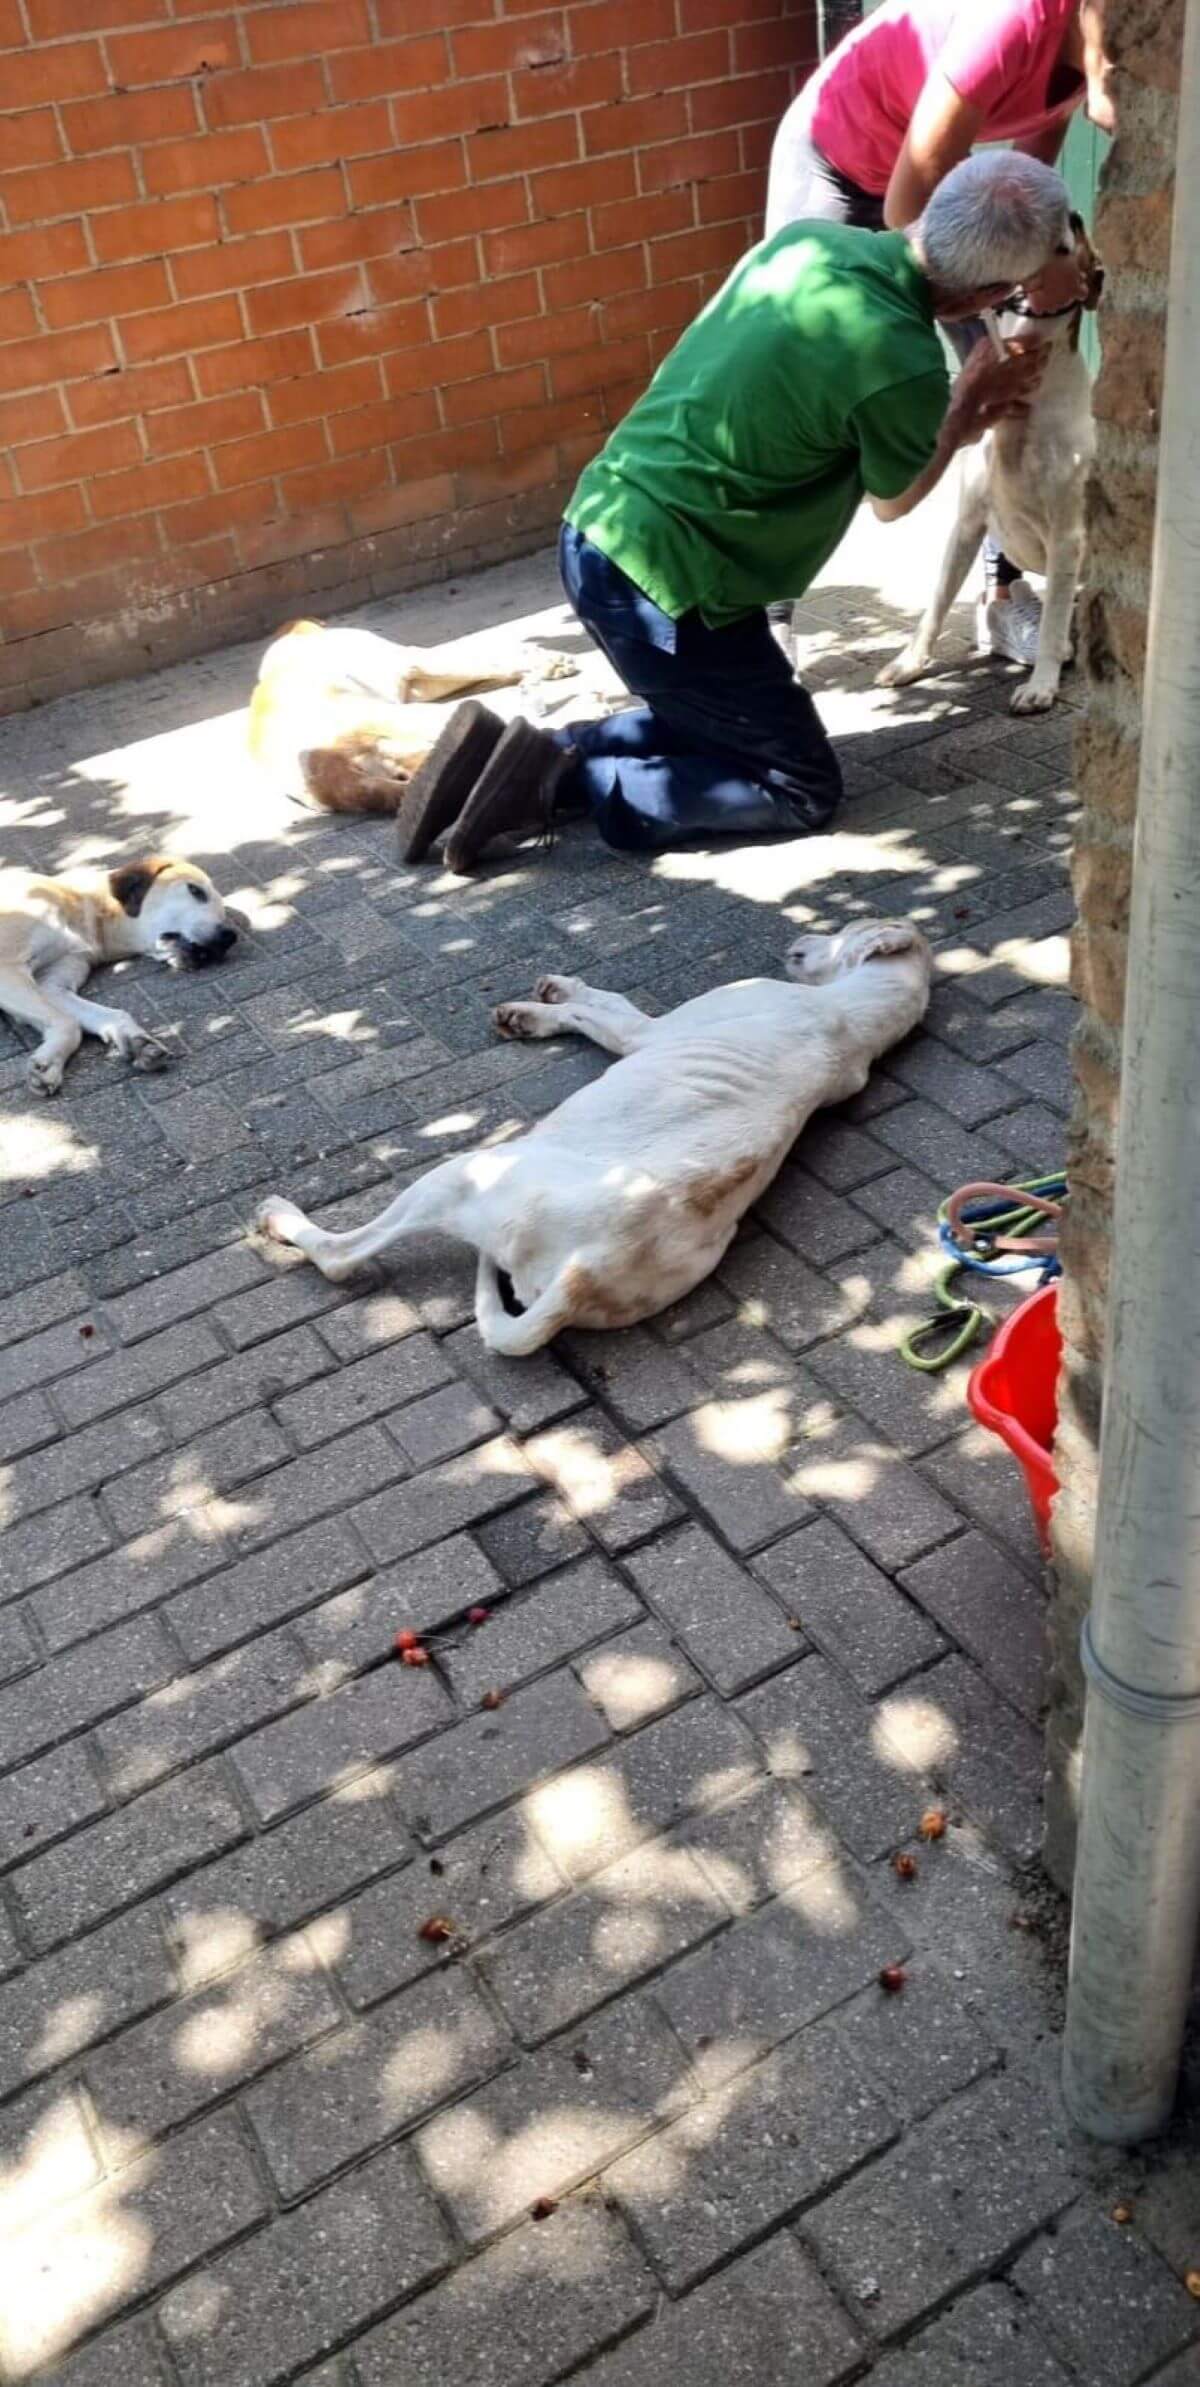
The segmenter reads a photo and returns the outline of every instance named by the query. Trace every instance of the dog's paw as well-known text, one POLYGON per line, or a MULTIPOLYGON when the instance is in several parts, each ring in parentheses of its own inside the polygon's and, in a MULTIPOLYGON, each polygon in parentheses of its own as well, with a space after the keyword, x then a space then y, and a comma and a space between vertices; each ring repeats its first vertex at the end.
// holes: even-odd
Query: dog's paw
POLYGON ((140 1073, 156 1073, 167 1069, 171 1062, 171 1055, 165 1046, 155 1038, 143 1030, 137 1030, 123 1050, 135 1070, 140 1073))
POLYGON ((286 1244, 293 1243, 296 1229, 306 1224, 303 1213, 296 1206, 282 1197, 271 1197, 260 1206, 255 1215, 254 1222, 255 1231, 267 1239, 286 1244))
POLYGON ((576 999, 582 991, 582 982, 575 978, 558 975, 546 975, 537 982, 533 991, 534 1001, 546 1004, 561 1004, 576 999))
POLYGON ((496 1007, 492 1015, 494 1027, 501 1036, 510 1040, 530 1040, 546 1034, 548 1030, 541 1024, 535 1004, 509 1001, 496 1007))
POLYGON ((875 684, 880 687, 900 687, 908 685, 922 678, 929 669, 932 658, 928 653, 909 647, 882 667, 876 675, 875 684))
POLYGON ((1053 682, 1037 682, 1036 674, 1030 680, 1021 684, 1012 694, 1009 710, 1015 715, 1032 715, 1049 711, 1056 701, 1058 690, 1057 676, 1053 682))
POLYGON ((26 1073, 26 1081, 30 1090, 44 1097, 49 1097, 58 1093, 63 1085, 64 1063, 59 1060, 41 1060, 35 1055, 30 1061, 26 1073))

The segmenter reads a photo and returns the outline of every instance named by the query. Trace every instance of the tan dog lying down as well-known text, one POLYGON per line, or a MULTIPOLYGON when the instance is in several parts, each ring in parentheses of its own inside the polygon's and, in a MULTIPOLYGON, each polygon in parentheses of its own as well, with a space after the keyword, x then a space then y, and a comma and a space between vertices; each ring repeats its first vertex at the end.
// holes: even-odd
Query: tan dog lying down
POLYGON ((472 691, 572 675, 577 667, 568 657, 544 650, 530 651, 494 634, 430 649, 406 647, 359 628, 332 628, 306 619, 286 625, 264 655, 249 710, 250 753, 283 791, 335 812, 389 814, 396 812, 405 784, 429 752, 447 721, 443 703, 472 691))
POLYGON ((167 856, 149 855, 112 869, 44 879, 20 870, 0 871, 0 1012, 43 1031, 26 1073, 33 1090, 49 1095, 59 1091, 66 1064, 87 1032, 142 1071, 161 1069, 168 1061, 166 1049, 125 1011, 84 999, 79 991, 96 965, 141 954, 154 954, 175 968, 200 967, 222 958, 236 939, 221 897, 206 873, 193 863, 167 856))
POLYGON ((655 1019, 622 997, 565 977, 545 977, 530 1000, 502 1004, 493 1016, 502 1036, 540 1039, 573 1030, 621 1057, 616 1067, 577 1092, 528 1132, 508 1143, 448 1159, 395 1199, 374 1221, 346 1233, 323 1231, 285 1199, 267 1201, 258 1215, 259 1230, 306 1253, 327 1276, 339 1281, 406 1234, 438 1230, 477 1248, 476 1319, 485 1344, 510 1356, 530 1355, 568 1325, 602 1329, 632 1325, 684 1296, 719 1264, 744 1213, 770 1183, 812 1111, 861 1091, 873 1060, 912 1030, 928 1007, 932 958, 922 935, 907 921, 858 923, 835 936, 805 935, 790 947, 785 964, 793 985, 758 978, 718 988, 655 1019))

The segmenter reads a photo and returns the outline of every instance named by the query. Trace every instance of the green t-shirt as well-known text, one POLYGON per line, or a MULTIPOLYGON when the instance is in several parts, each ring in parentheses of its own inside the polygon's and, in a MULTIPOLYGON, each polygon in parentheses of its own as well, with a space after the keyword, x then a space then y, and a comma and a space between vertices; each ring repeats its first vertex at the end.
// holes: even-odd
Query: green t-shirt
POLYGON ((843 537, 865 492, 887 500, 906 489, 932 456, 948 400, 948 378, 933 316, 930 287, 902 233, 881 234, 818 221, 793 224, 749 252, 661 365, 651 384, 580 478, 566 517, 673 619, 695 607, 715 627, 765 603, 802 595, 843 537))

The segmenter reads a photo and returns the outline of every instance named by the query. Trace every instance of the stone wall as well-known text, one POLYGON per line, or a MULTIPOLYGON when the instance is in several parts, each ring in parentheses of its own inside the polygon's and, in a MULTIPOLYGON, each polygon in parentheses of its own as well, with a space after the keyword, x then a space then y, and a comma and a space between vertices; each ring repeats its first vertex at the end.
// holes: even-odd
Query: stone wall
POLYGON ((1068 1885, 1073 1861, 1077 1767, 1083 1705, 1077 1638, 1089 1597, 1108 1282, 1133 824, 1137 800, 1142 684, 1152 546, 1180 61, 1185 0, 1108 0, 1106 41, 1117 66, 1118 135, 1105 170, 1094 238, 1108 274, 1101 323, 1103 361, 1095 393, 1099 448, 1089 505, 1089 555, 1080 615, 1080 659, 1089 703, 1075 742, 1076 781, 1083 806, 1073 861, 1078 917, 1073 943, 1073 983, 1084 1007, 1073 1050, 1076 1090, 1068 1153, 1071 1201, 1059 1311, 1064 1332, 1057 1455, 1062 1490, 1054 1512, 1054 1584, 1046 1858, 1054 1878, 1068 1885))

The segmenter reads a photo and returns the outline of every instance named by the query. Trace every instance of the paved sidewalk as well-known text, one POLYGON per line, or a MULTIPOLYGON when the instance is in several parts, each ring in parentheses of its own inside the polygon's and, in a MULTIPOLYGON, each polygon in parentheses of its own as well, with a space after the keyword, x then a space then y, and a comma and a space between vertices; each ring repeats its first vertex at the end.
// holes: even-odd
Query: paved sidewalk
MULTIPOLYGON (((75 2387, 436 2387, 646 2387, 667 2375, 730 2387, 1197 2386, 1200 2307, 1181 2282, 1200 2257, 1200 2193, 1185 2124, 1152 2161, 1089 2151, 1065 2126, 1056 2097, 1064 1918, 1038 1874, 1042 1588, 1019 1477, 968 1425, 962 1377, 914 1378, 893 1346, 927 1301, 934 1206, 961 1179, 1054 1166, 1064 1138, 1069 713, 1012 721, 1007 678, 950 643, 945 674, 895 698, 871 688, 939 535, 924 514, 904 536, 858 529, 803 612, 802 659, 840 741, 850 792, 837 834, 793 844, 629 863, 580 830, 463 883, 394 865, 388 827, 324 821, 253 785, 241 750, 251 648, 54 705, 0 729, 0 850, 44 868, 168 843, 209 866, 251 926, 229 968, 188 981, 136 965, 121 994, 177 1057, 162 1079, 133 1079, 89 1045, 51 1106, 24 1093, 24 1039, 0 1024, 0 1677, 0 2380, 52 2375, 75 2387), (846 1110, 815 1122, 714 1281, 647 1328, 503 1364, 477 1342, 469 1256, 437 1241, 406 1244, 386 1279, 338 1289, 247 1239, 257 1200, 278 1189, 346 1222, 447 1149, 517 1131, 605 1065, 592 1048, 498 1044, 489 1005, 559 968, 663 1008, 729 976, 776 969, 789 934, 883 909, 920 918, 941 958, 929 1024, 846 1110), (377 1664, 403 1625, 430 1636, 430 1669, 377 1664)), ((424 641, 506 619, 579 653, 546 557, 371 610, 373 625, 424 641)), ((592 665, 548 697, 583 706, 592 665)))

